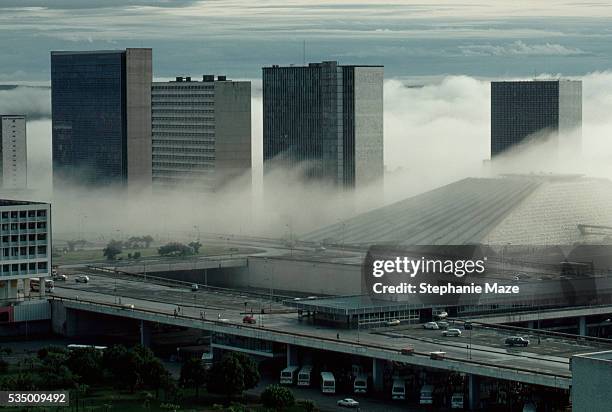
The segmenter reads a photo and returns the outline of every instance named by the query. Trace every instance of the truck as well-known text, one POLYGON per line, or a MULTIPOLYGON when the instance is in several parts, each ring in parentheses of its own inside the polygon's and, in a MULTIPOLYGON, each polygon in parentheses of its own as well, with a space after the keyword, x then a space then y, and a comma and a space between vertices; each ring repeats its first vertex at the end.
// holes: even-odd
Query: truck
POLYGON ((420 399, 419 403, 422 405, 432 405, 433 403, 433 389, 434 391, 433 385, 423 385, 420 392, 420 399))
POLYGON ((281 371, 280 376, 280 384, 288 385, 292 385, 296 383, 298 374, 299 368, 298 366, 289 366, 281 371))
POLYGON ((321 375, 321 389, 322 393, 336 394, 335 393, 335 379, 333 373, 329 372, 321 372, 320 377, 321 375))
POLYGON ((358 374, 354 380, 353 389, 354 387, 354 393, 366 393, 368 388, 368 377, 366 374, 360 373, 362 374, 358 374))
POLYGON ((297 385, 300 386, 307 387, 311 385, 311 379, 312 369, 313 369, 311 365, 304 365, 300 370, 298 374, 298 380, 297 385))
POLYGON ((404 400, 405 398, 406 393, 405 388, 405 383, 403 379, 396 378, 393 381, 391 396, 393 400, 404 400))
MULTIPOLYGON (((34 292, 40 292, 40 278, 31 278, 30 281, 30 290, 34 292)), ((49 279, 45 279, 44 281, 45 287, 45 292, 49 293, 53 292, 54 288, 54 281, 49 279)))

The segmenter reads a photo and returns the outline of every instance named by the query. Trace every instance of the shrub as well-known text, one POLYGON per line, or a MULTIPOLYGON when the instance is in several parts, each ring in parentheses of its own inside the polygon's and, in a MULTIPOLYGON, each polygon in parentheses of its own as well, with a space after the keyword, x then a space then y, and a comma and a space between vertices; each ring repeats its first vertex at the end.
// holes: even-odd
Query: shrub
POLYGON ((270 385, 261 393, 261 400, 264 406, 275 409, 279 410, 294 405, 295 399, 292 392, 287 388, 283 387, 279 385, 270 385))

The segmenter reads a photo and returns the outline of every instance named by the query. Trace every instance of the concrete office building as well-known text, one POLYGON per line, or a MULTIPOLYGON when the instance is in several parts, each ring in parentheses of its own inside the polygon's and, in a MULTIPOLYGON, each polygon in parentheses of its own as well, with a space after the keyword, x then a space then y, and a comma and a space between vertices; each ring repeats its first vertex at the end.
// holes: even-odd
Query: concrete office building
POLYGON ((574 154, 580 150, 581 140, 582 114, 582 81, 552 80, 541 81, 525 81, 491 82, 491 157, 498 155, 518 144, 522 143, 529 137, 546 137, 552 135, 560 149, 565 152, 574 154), (565 140, 560 142, 559 135, 565 140))
POLYGON ((0 161, 2 162, 0 168, 2 189, 27 189, 27 151, 26 128, 26 120, 24 115, 0 115, 0 124, 1 154, 0 161))
POLYGON ((570 366, 572 373, 572 388, 571 392, 572 402, 572 411, 577 412, 585 412, 608 411, 612 402, 612 393, 609 389, 609 384, 612 379, 612 351, 605 351, 601 352, 589 353, 572 356, 570 366))
MULTIPOLYGON (((24 291, 28 290, 29 283, 28 279, 35 277, 43 278, 51 275, 51 229, 50 204, 44 203, 10 200, 0 200, 0 299, 16 299, 19 281, 23 280, 25 284, 24 291)), ((41 293, 44 293, 44 288, 41 288, 41 293)))
POLYGON ((277 166, 287 167, 306 166, 305 177, 322 179, 344 188, 358 188, 383 178, 383 66, 363 66, 339 65, 332 61, 299 66, 280 67, 276 66, 263 68, 263 128, 264 172, 268 172, 277 166))
POLYGON ((152 49, 139 48, 113 51, 51 51, 53 169, 55 185, 65 183, 90 186, 121 185, 137 190, 151 186, 151 107, 152 49))
POLYGON ((177 77, 175 81, 152 83, 152 177, 154 190, 190 190, 207 192, 216 190, 232 179, 245 176, 250 183, 251 161, 251 83, 247 81, 230 81, 224 76, 204 75, 201 81, 192 80, 191 77, 177 77))

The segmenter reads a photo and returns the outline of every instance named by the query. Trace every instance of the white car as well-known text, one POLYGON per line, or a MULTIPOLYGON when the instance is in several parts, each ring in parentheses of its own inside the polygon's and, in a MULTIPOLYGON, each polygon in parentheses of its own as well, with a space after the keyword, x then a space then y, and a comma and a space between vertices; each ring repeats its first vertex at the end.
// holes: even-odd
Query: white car
POLYGON ((78 283, 88 283, 89 281, 89 277, 86 275, 80 275, 75 278, 75 281, 78 283))
POLYGON ((191 285, 191 291, 195 291, 194 292, 199 290, 199 288, 198 284, 195 284, 195 283, 191 285))
POLYGON ((425 329, 436 330, 440 329, 437 323, 435 322, 428 322, 423 325, 424 330, 425 329))
POLYGON ((388 326, 396 326, 401 324, 400 320, 397 319, 393 319, 386 322, 387 327, 388 326))
POLYGON ((134 308, 134 304, 126 303, 124 304, 122 304, 122 308, 125 309, 133 310, 134 308))
POLYGON ((460 337, 461 335, 461 331, 458 329, 454 328, 450 328, 442 332, 442 336, 453 337, 460 337))
POLYGON ((355 408, 359 407, 359 402, 351 398, 347 398, 337 401, 337 405, 343 407, 351 408, 355 408))
POLYGON ((56 274, 52 276, 52 279, 55 281, 66 281, 67 279, 67 275, 63 274, 56 274))

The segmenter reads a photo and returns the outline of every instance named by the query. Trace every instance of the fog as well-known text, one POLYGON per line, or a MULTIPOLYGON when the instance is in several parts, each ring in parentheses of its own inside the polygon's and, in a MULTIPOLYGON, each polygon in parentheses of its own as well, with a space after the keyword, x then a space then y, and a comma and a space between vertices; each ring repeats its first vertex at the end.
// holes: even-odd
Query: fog
MULTIPOLYGON (((373 208, 470 176, 492 176, 498 173, 583 173, 591 176, 612 177, 612 144, 609 137, 612 131, 612 72, 590 73, 583 77, 583 112, 582 153, 570 153, 570 157, 550 156, 555 144, 540 138, 525 144, 505 155, 493 166, 484 161, 489 158, 490 89, 489 81, 465 76, 450 76, 422 84, 420 79, 395 79, 386 81, 384 87, 385 169, 384 196, 379 187, 367 188, 353 194, 339 192, 332 187, 316 183, 305 183, 300 177, 300 170, 276 170, 266 177, 265 197, 262 188, 262 109, 258 83, 254 82, 253 105, 253 177, 245 176, 229 184, 223 191, 213 194, 184 193, 170 196, 128 194, 110 189, 91 191, 76 190, 51 193, 51 128, 49 119, 28 121, 29 184, 37 191, 34 198, 53 201, 53 230, 59 238, 84 237, 91 240, 142 234, 151 234, 159 238, 194 237, 199 233, 218 233, 281 237, 295 236, 373 208)), ((48 94, 42 93, 30 104, 11 107, 11 100, 0 99, 3 110, 43 112, 48 105, 48 94)), ((14 102, 23 102, 33 98, 31 91, 20 87, 14 102)))

